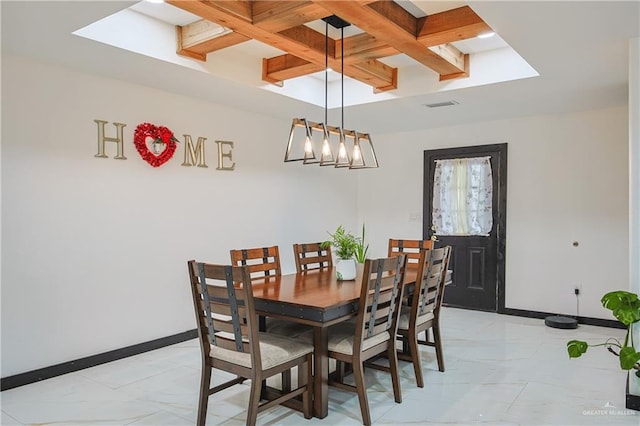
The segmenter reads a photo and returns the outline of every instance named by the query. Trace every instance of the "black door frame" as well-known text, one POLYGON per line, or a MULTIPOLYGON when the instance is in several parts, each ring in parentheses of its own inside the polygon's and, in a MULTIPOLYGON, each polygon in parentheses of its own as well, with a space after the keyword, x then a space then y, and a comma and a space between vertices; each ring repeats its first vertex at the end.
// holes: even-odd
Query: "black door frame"
POLYGON ((433 174, 435 167, 434 157, 450 156, 452 158, 490 155, 494 156, 499 165, 497 172, 499 173, 497 180, 498 184, 498 195, 494 200, 493 208, 497 215, 494 225, 497 239, 497 260, 496 283, 497 313, 505 313, 505 277, 506 255, 506 209, 507 187, 507 143, 471 146, 437 149, 424 151, 423 205, 423 210, 428 213, 423 215, 423 239, 431 239, 432 211, 430 207, 433 196, 433 189, 430 184, 430 178, 433 174))

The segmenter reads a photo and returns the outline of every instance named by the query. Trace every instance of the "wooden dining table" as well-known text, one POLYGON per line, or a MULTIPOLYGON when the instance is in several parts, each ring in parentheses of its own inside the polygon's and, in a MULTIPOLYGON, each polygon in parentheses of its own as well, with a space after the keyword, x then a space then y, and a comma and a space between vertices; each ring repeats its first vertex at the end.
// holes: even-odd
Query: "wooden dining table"
MULTIPOLYGON (((355 316, 361 291, 363 270, 362 265, 358 265, 356 280, 337 280, 334 268, 307 271, 279 276, 270 276, 252 280, 255 308, 259 314, 268 317, 277 317, 313 326, 314 364, 314 415, 320 419, 328 415, 328 385, 329 369, 328 346, 328 327, 355 316)), ((407 268, 404 281, 405 288, 411 289, 415 283, 417 272, 415 268, 407 268)))

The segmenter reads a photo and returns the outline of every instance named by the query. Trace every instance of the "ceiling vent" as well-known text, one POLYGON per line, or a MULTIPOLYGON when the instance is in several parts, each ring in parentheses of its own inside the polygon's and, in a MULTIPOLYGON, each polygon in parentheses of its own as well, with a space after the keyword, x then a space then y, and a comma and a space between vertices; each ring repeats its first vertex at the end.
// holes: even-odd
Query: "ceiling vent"
POLYGON ((451 106, 459 104, 457 101, 452 101, 454 100, 450 101, 440 102, 438 103, 424 104, 425 107, 432 108, 438 108, 440 107, 451 106))

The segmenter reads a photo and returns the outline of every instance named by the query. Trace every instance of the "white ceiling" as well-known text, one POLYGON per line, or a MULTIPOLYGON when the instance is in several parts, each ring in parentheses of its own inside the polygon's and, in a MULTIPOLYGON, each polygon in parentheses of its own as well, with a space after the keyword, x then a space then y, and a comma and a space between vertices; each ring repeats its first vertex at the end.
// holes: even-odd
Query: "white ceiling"
MULTIPOLYGON (((540 114, 549 114, 626 105, 628 93, 628 39, 640 37, 640 1, 564 2, 540 1, 480 1, 468 3, 507 43, 539 73, 539 77, 418 95, 347 107, 345 111, 345 127, 366 129, 373 134, 463 124, 468 122, 540 114), (430 109, 423 104, 456 100, 456 106, 430 109)), ((17 2, 1 1, 2 27, 2 54, 24 55, 109 77, 146 85, 213 102, 289 120, 295 116, 322 116, 320 107, 178 65, 72 35, 74 31, 136 3, 112 1, 69 1, 17 2)), ((413 2, 442 7, 443 2, 413 2)), ((399 86, 404 81, 400 73, 399 86)), ((452 8, 445 4, 442 10, 452 8)))

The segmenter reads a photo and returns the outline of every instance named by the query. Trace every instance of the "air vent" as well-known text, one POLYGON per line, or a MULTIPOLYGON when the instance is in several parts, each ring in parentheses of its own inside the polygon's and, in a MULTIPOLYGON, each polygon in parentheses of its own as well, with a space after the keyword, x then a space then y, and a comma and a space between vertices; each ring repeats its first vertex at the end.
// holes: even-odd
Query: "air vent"
POLYGON ((424 104, 425 107, 432 108, 436 108, 448 106, 451 106, 459 104, 457 101, 446 101, 444 102, 434 103, 428 104, 424 104))

